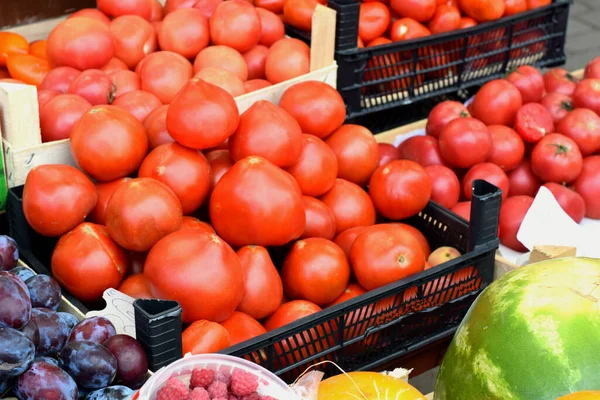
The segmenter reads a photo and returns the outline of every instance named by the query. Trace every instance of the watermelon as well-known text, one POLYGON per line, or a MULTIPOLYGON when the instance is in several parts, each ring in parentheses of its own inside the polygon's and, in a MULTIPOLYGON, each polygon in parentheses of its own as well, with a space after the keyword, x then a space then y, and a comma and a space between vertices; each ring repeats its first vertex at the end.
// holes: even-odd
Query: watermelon
POLYGON ((600 389, 600 260, 581 258, 564 258, 541 262, 515 270, 488 286, 472 305, 459 327, 443 360, 435 386, 435 400, 554 400, 571 392, 600 389))

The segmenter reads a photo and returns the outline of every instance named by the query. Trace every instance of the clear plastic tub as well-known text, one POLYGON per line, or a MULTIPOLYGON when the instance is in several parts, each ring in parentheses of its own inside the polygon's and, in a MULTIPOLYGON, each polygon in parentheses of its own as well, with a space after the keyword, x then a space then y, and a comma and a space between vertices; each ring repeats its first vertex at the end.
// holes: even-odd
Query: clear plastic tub
POLYGON ((229 373, 239 369, 252 373, 258 377, 259 384, 257 392, 262 395, 268 395, 280 400, 299 400, 299 398, 287 384, 275 375, 262 367, 243 359, 231 356, 218 354, 203 354, 199 355, 188 355, 183 358, 156 372, 144 385, 139 392, 138 400, 155 400, 157 392, 166 382, 170 377, 176 377, 189 385, 191 377, 192 370, 197 367, 204 368, 209 368, 218 371, 229 373))

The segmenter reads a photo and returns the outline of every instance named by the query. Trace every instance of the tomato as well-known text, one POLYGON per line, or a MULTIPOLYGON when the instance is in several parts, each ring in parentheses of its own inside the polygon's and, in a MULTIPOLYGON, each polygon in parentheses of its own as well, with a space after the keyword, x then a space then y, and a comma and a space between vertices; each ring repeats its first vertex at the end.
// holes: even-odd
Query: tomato
POLYGON ((257 9, 265 9, 270 11, 278 15, 283 14, 284 0, 254 0, 254 4, 257 9))
POLYGON ((588 109, 576 109, 566 114, 557 127, 557 131, 572 139, 578 146, 583 156, 592 154, 600 150, 600 117, 595 113, 588 109))
POLYGON ((442 165, 434 165, 424 168, 431 180, 431 200, 449 209, 455 206, 458 202, 461 192, 460 183, 455 173, 450 169, 442 165))
POLYGON ((127 93, 135 91, 140 90, 141 84, 140 78, 135 72, 127 70, 118 70, 120 71, 115 71, 109 74, 108 75, 112 83, 116 87, 115 96, 117 98, 127 93))
POLYGON ((542 105, 538 103, 528 103, 520 107, 517 113, 515 123, 515 129, 524 141, 531 143, 536 143, 547 134, 554 132, 554 127, 553 118, 549 111, 542 105))
POLYGON ((51 100, 61 94, 62 93, 57 91, 51 90, 38 90, 37 94, 38 106, 38 110, 41 110, 45 104, 46 104, 51 100))
POLYGON ((585 79, 578 83, 573 94, 573 106, 576 108, 586 108, 591 110, 598 114, 600 113, 600 79, 585 79))
POLYGON ((126 15, 136 15, 148 20, 151 18, 153 5, 151 0, 97 0, 97 6, 99 10, 105 13, 105 14, 114 18, 126 15))
POLYGON ((166 118, 169 105, 163 105, 151 112, 144 121, 144 126, 147 136, 149 148, 151 150, 163 144, 174 142, 174 139, 170 135, 166 127, 166 118))
POLYGON ((261 45, 257 45, 252 49, 245 53, 243 56, 248 66, 248 79, 265 79, 265 67, 266 57, 268 53, 268 47, 261 45))
POLYGON ((49 101, 44 107, 40 109, 40 124, 42 139, 43 142, 47 142, 65 139, 69 138, 72 129, 79 120, 92 106, 89 102, 80 96, 67 94, 60 94, 49 101))
POLYGON ((28 173, 23 190, 23 212, 30 226, 38 233, 45 236, 56 237, 64 234, 83 222, 85 218, 93 209, 98 199, 94 185, 82 172, 71 166, 58 164, 54 165, 50 164, 33 167, 28 173))
POLYGON ((527 248, 517 239, 517 233, 526 214, 533 202, 534 198, 530 196, 522 195, 510 197, 503 202, 500 209, 499 228, 499 237, 502 244, 516 251, 522 252, 526 252, 527 248))
POLYGON ((82 72, 78 70, 70 67, 58 67, 49 71, 45 76, 43 80, 40 85, 40 90, 52 90, 57 91, 63 93, 67 92, 71 84, 82 72))
POLYGON ((415 20, 410 18, 402 18, 393 22, 390 31, 390 36, 393 41, 399 41, 415 39, 425 37, 431 35, 431 33, 428 28, 423 25, 415 20))
POLYGON ((465 29, 473 27, 477 25, 477 21, 475 19, 468 17, 462 17, 460 21, 459 28, 460 29, 465 29))
MULTIPOLYGON (((115 41, 115 51, 114 55, 121 60, 131 69, 135 68, 142 59, 157 49, 157 38, 156 33, 152 25, 147 20, 135 15, 124 15, 113 20, 110 25, 110 29, 115 41)), ((163 51, 167 49, 161 44, 163 51)))
POLYGON ((532 9, 544 7, 550 4, 551 4, 552 0, 527 0, 528 9, 530 10, 532 9))
POLYGON ((523 104, 534 102, 540 102, 544 94, 544 79, 539 70, 534 67, 526 65, 527 66, 521 66, 508 75, 507 80, 515 85, 520 92, 522 97, 523 104))
POLYGON ((16 33, 10 32, 0 32, 0 66, 6 66, 7 64, 8 56, 11 54, 29 54, 30 46, 26 38, 16 33))
POLYGON ((67 93, 81 96, 93 105, 103 105, 110 104, 114 101, 115 97, 116 88, 109 77, 104 71, 92 69, 82 72, 71 84, 67 93))
POLYGON ((198 79, 193 79, 187 83, 174 99, 167 113, 167 130, 176 141, 185 146, 196 149, 207 149, 218 145, 234 133, 238 126, 239 120, 238 108, 231 94, 218 87, 198 79))
POLYGON ((436 10, 436 0, 390 0, 390 8, 401 17, 410 18, 420 22, 424 22, 429 20, 433 17, 436 10))
POLYGON ((39 40, 32 42, 30 45, 29 54, 34 56, 38 58, 45 59, 47 60, 47 50, 46 52, 47 45, 47 41, 45 40, 39 40))
POLYGON ((580 223, 586 214, 585 202, 582 196, 568 187, 552 182, 542 185, 550 190, 561 207, 575 222, 580 223))
POLYGON ((459 118, 448 123, 441 133, 439 140, 439 147, 440 153, 444 159, 453 166, 461 168, 469 168, 475 165, 486 161, 492 152, 493 143, 488 129, 483 123, 476 119, 472 118, 459 118))
POLYGON ((224 69, 208 67, 200 70, 194 77, 194 79, 199 79, 216 86, 224 90, 232 96, 237 97, 245 93, 243 82, 233 73, 224 69))
POLYGON ((289 38, 285 38, 278 41, 271 46, 268 53, 265 65, 265 72, 267 79, 274 84, 278 83, 306 74, 310 71, 310 49, 307 44, 297 39, 289 38))
POLYGON ((88 214, 87 219, 89 221, 101 225, 105 225, 106 219, 106 207, 110 198, 118 186, 122 183, 127 181, 132 178, 121 178, 111 182, 101 183, 96 183, 97 199, 96 205, 92 211, 88 214))
POLYGON ((379 155, 380 154, 378 167, 384 165, 394 160, 400 159, 401 155, 400 150, 391 144, 385 143, 378 143, 379 155))
POLYGON ((301 147, 301 151, 296 163, 286 169, 295 179, 304 195, 316 197, 324 194, 332 188, 338 174, 338 164, 336 156, 332 149, 320 139, 311 135, 303 134, 304 143, 301 147))
POLYGON ((379 162, 379 154, 378 145, 373 135, 368 129, 358 125, 348 124, 342 126, 324 141, 335 153, 338 164, 338 177, 354 183, 360 186, 365 186, 373 173, 378 166, 379 162))
POLYGON ((74 159, 83 170, 97 181, 111 181, 128 175, 137 170, 147 152, 148 143, 143 125, 133 116, 126 111, 114 106, 96 106, 85 113, 71 131, 70 149, 74 159))
POLYGON ((566 70, 561 68, 555 68, 548 71, 544 74, 544 83, 546 92, 549 93, 557 92, 568 96, 572 96, 576 88, 577 84, 577 79, 566 70))
POLYGON ((145 277, 142 273, 138 273, 131 275, 124 280, 123 280, 117 290, 135 299, 151 299, 152 297, 147 279, 145 277))
POLYGON ((508 80, 498 79, 486 83, 476 94, 472 104, 474 117, 478 119, 487 125, 500 125, 513 126, 517 113, 523 102, 521 94, 518 88, 508 80))
POLYGON ((470 117, 470 115, 466 108, 462 103, 455 101, 444 101, 439 103, 433 108, 429 114, 426 127, 427 136, 428 135, 438 138, 444 127, 451 121, 458 118, 463 118, 470 117))
POLYGON ((374 224, 376 216, 373 202, 367 193, 357 185, 351 182, 341 179, 336 179, 332 189, 319 198, 331 209, 335 217, 336 223, 336 235, 347 229, 358 226, 368 226, 374 224))
POLYGON ((193 69, 191 63, 183 57, 178 54, 170 52, 162 51, 150 54, 138 65, 141 82, 141 89, 151 93, 158 97, 163 104, 170 104, 192 77, 193 73, 193 69))
POLYGON ((266 80, 262 79, 252 79, 254 80, 249 80, 245 82, 244 83, 244 88, 247 94, 267 87, 272 86, 272 84, 266 80))
POLYGON ((216 9, 223 1, 224 0, 197 0, 193 6, 196 9, 200 10, 207 19, 211 17, 216 9))
POLYGON ((0 67, 0 79, 2 79, 2 81, 6 80, 6 79, 10 80, 10 74, 6 68, 4 68, 0 67))
POLYGON ((572 100, 569 96, 559 93, 549 93, 543 97, 539 104, 543 105, 549 111, 553 118, 554 123, 558 126, 560 122, 568 113, 574 109, 572 100))
POLYGON ((594 219, 600 219, 600 196, 598 196, 600 188, 600 156, 591 156, 584 159, 582 172, 574 183, 574 188, 577 193, 582 196, 585 202, 586 210, 585 216, 594 219))
POLYGON ((464 202, 460 202, 451 209, 452 212, 458 215, 468 221, 470 220, 471 203, 470 201, 466 201, 464 202))
POLYGON ((108 26, 110 25, 110 18, 105 14, 101 11, 95 8, 86 8, 75 12, 71 14, 67 17, 68 19, 72 18, 83 17, 94 19, 108 26))
MULTIPOLYGON (((108 63, 101 68, 101 70, 102 70, 108 74, 118 71, 129 71, 129 70, 127 66, 124 62, 117 58, 113 57, 108 63)), ((136 71, 137 73, 137 68, 136 71)))
POLYGON ((82 71, 88 69, 101 68, 109 62, 114 54, 115 48, 112 35, 108 27, 103 23, 95 19, 77 17, 65 20, 55 27, 49 35, 47 41, 47 47, 48 59, 53 66, 70 66, 82 71))
POLYGON ((349 283, 347 287, 340 297, 339 297, 333 302, 326 307, 331 307, 345 302, 362 295, 368 292, 358 284, 354 283, 349 283))
POLYGON ((525 153, 525 145, 523 140, 515 130, 502 125, 491 125, 487 127, 492 139, 492 152, 487 161, 496 165, 506 172, 511 170, 517 167, 523 158, 525 153))
POLYGON ((111 239, 103 226, 89 223, 82 223, 59 239, 53 252, 51 262, 52 275, 63 287, 80 300, 85 301, 100 301, 105 290, 111 288, 117 288, 127 273, 128 265, 127 254, 111 239))
POLYGON ((360 4, 358 35, 365 42, 369 42, 378 37, 382 36, 386 31, 390 22, 390 13, 388 7, 382 3, 378 2, 369 2, 360 4))
POLYGON ((528 0, 505 0, 505 5, 504 16, 508 16, 521 13, 526 11, 528 10, 527 1, 528 0))
POLYGON ((350 259, 353 272, 359 284, 367 290, 372 290, 394 282, 424 270, 425 258, 423 251, 416 238, 408 231, 393 225, 377 225, 367 229, 356 238, 350 253, 350 259))
POLYGON ((424 235, 416 228, 410 225, 403 223, 399 223, 395 222, 393 223, 389 223, 385 225, 391 225, 397 228, 400 228, 404 230, 409 232, 418 242, 420 246, 423 251, 425 258, 429 257, 431 250, 428 242, 424 235))
POLYGON ((47 74, 51 69, 49 62, 47 60, 38 58, 28 54, 10 53, 7 59, 7 68, 12 78, 19 80, 26 84, 34 85, 39 87, 47 74))
POLYGON ((322 139, 328 136, 338 129, 344 122, 346 115, 346 110, 344 101, 339 93, 332 87, 324 82, 312 81, 306 81, 294 85, 288 88, 282 95, 279 102, 279 106, 290 113, 298 122, 303 132, 316 136, 322 139))
POLYGON ((256 10, 260 18, 261 24, 261 33, 259 41, 259 44, 269 47, 273 45, 277 41, 281 39, 285 36, 285 28, 283 22, 277 15, 267 9, 257 8, 256 10))
POLYGON ((481 179, 486 181, 498 187, 502 190, 502 200, 506 199, 509 193, 509 180, 506 174, 501 168, 494 164, 487 162, 472 166, 462 179, 463 192, 466 199, 471 200, 472 198, 472 186, 474 180, 481 179))
POLYGON ((333 240, 336 232, 335 216, 331 210, 321 201, 312 197, 303 196, 303 202, 305 210, 306 220, 306 226, 301 238, 309 238, 316 237, 333 240))
POLYGON ((533 172, 531 168, 531 162, 527 159, 523 159, 517 167, 509 172, 508 173, 510 192, 509 191, 510 196, 524 195, 534 197, 542 183, 539 179, 533 172))
POLYGON ((429 136, 414 136, 402 142, 398 148, 401 155, 401 159, 411 160, 416 162, 423 166, 438 165, 442 165, 446 164, 440 153, 439 144, 436 138, 429 136))
POLYGON ((174 11, 178 9, 185 8, 192 8, 198 0, 166 0, 164 8, 164 12, 165 16, 174 11))
POLYGON ((182 8, 169 13, 164 19, 160 30, 158 33, 158 41, 161 49, 167 51, 171 51, 179 54, 186 58, 191 59, 195 57, 203 49, 208 46, 210 39, 209 25, 208 20, 200 10, 193 8, 182 8))
POLYGON ((479 22, 483 22, 496 20, 502 17, 505 11, 505 0, 459 0, 459 5, 462 11, 479 22))
POLYGON ((587 64, 584 71, 584 79, 596 79, 600 78, 600 57, 596 57, 587 64))
POLYGON ((227 46, 233 48, 242 53, 248 51, 259 42, 261 30, 261 23, 260 18, 253 5, 247 2, 240 0, 230 0, 219 4, 210 18, 210 36, 214 44, 227 46))
POLYGON ((186 148, 176 143, 168 143, 157 147, 146 157, 140 167, 138 176, 153 178, 163 183, 170 188, 179 200, 184 214, 190 214, 197 210, 205 201, 210 191, 212 182, 210 166, 203 154, 199 151, 186 148))
POLYGON ((367 226, 357 226, 345 230, 337 235, 333 241, 336 244, 344 251, 345 255, 349 260, 351 248, 356 238, 369 227, 367 226))
POLYGON ((223 326, 218 323, 201 319, 194 322, 182 332, 182 346, 183 354, 191 353, 192 354, 201 354, 214 353, 224 349, 231 345, 231 339, 228 331, 223 326))
POLYGON ((229 151, 225 149, 209 151, 206 155, 207 160, 209 161, 212 174, 212 188, 214 188, 222 176, 232 167, 234 163, 230 156, 229 151))
POLYGON ((266 330, 257 320, 246 314, 238 311, 235 311, 228 319, 222 322, 222 326, 228 331, 230 338, 230 344, 234 345, 264 334, 266 330))
POLYGON ((537 143, 531 154, 531 168, 535 175, 545 182, 568 183, 576 179, 582 170, 582 156, 580 151, 575 142, 568 137, 560 134, 549 134, 537 143))
POLYGON ((194 230, 198 230, 209 233, 215 233, 214 229, 209 223, 201 221, 196 218, 188 216, 183 216, 181 225, 179 230, 190 229, 194 230))
POLYGON ((285 0, 283 4, 283 23, 304 31, 310 32, 312 28, 312 18, 316 8, 319 3, 317 0, 285 0))
POLYGON ((152 0, 152 9, 150 19, 151 22, 161 21, 163 18, 163 5, 161 1, 157 0, 152 0))
POLYGON ((242 81, 246 81, 248 78, 248 66, 245 59, 237 50, 224 46, 210 46, 198 53, 194 63, 194 72, 196 73, 205 68, 213 67, 227 70, 238 76, 242 81))
POLYGON ((459 29, 461 20, 461 16, 460 12, 457 7, 450 5, 441 4, 443 5, 438 6, 434 15, 429 22, 428 27, 432 34, 435 34, 453 31, 459 29))
POLYGON ((152 111, 162 106, 162 104, 157 97, 150 93, 139 90, 137 90, 125 94, 116 98, 112 105, 122 108, 128 111, 133 115, 142 123, 152 111))

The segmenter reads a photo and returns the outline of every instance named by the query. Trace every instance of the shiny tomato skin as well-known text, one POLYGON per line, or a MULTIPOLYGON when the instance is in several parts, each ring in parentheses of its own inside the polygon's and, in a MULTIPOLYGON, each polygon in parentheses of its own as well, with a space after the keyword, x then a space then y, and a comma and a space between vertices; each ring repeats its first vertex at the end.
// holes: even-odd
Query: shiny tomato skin
POLYGON ((390 29, 390 36, 393 42, 399 41, 415 39, 424 37, 432 35, 427 27, 415 20, 411 18, 400 18, 393 22, 390 29))
POLYGON ((182 350, 184 354, 190 353, 193 354, 203 354, 214 353, 224 349, 231 345, 231 339, 229 333, 221 324, 203 319, 195 321, 182 332, 182 350))
POLYGON ((258 90, 260 90, 273 85, 270 82, 264 79, 252 79, 254 80, 249 80, 245 82, 244 83, 244 88, 247 94, 258 90))
POLYGON ((509 184, 510 190, 509 195, 512 196, 524 195, 534 197, 542 183, 538 177, 533 172, 531 168, 531 163, 529 159, 524 158, 515 169, 508 172, 509 184))
POLYGON ((498 166, 492 163, 486 162, 471 167, 462 180, 463 189, 463 193, 466 199, 471 200, 472 198, 472 185, 474 180, 482 179, 498 187, 502 190, 502 200, 506 199, 509 193, 510 183, 509 185, 509 180, 505 172, 498 166))
POLYGON ((450 5, 442 4, 436 8, 436 11, 434 15, 428 25, 428 27, 432 34, 435 34, 453 31, 459 29, 461 20, 461 16, 460 12, 457 7, 450 5))
POLYGON ((398 148, 400 150, 401 158, 402 159, 414 161, 423 166, 440 165, 445 165, 446 163, 441 155, 438 140, 432 136, 416 136, 403 141, 398 148))
POLYGON ((336 235, 350 228, 358 226, 369 226, 374 224, 376 219, 375 207, 372 200, 364 190, 354 183, 341 179, 336 179, 333 187, 320 198, 331 210, 335 216, 336 224, 336 235))
POLYGON ((344 291, 341 296, 337 298, 334 302, 330 303, 327 307, 331 307, 345 302, 352 299, 360 296, 368 292, 357 283, 349 283, 347 287, 344 291))
POLYGON ((277 15, 281 15, 283 13, 284 1, 285 0, 255 0, 254 3, 255 6, 260 9, 265 9, 270 11, 277 15))
POLYGON ((209 19, 214 13, 214 12, 219 5, 224 1, 222 0, 197 0, 193 6, 196 9, 200 10, 207 19, 209 19))
POLYGON ((580 223, 583 219, 586 213, 585 201, 584 201, 583 197, 573 190, 568 187, 556 183, 550 182, 543 185, 546 188, 551 191, 557 201, 561 207, 576 223, 580 223))
POLYGON ((405 223, 393 222, 385 224, 387 225, 391 225, 397 228, 403 229, 411 234, 418 242, 424 254, 425 258, 428 258, 431 252, 431 249, 427 240, 425 236, 416 228, 412 226, 405 223))
POLYGON ((304 230, 306 221, 300 188, 289 174, 263 158, 252 156, 238 161, 217 183, 210 198, 209 209, 214 228, 228 243, 236 247, 251 244, 270 246, 283 245, 301 236, 304 230), (243 225, 238 224, 241 220, 245 221, 243 225), (260 192, 255 189, 261 187, 260 192), (247 210, 252 210, 249 214, 247 210))
POLYGON ((477 25, 478 24, 476 20, 470 17, 462 17, 459 25, 459 29, 465 29, 473 27, 477 25))
POLYGON ((192 8, 198 0, 166 0, 164 8, 164 12, 165 16, 174 11, 178 9, 185 8, 192 8))
POLYGON ((133 91, 140 90, 141 86, 141 81, 139 77, 135 72, 127 70, 120 70, 109 73, 108 75, 112 83, 116 89, 115 93, 115 97, 118 97, 133 91))
POLYGON ((540 102, 550 113, 556 126, 560 123, 560 122, 568 113, 574 109, 573 104, 572 98, 566 95, 559 93, 549 93, 544 96, 540 102))
POLYGON ((433 165, 424 168, 429 176, 432 184, 431 195, 431 200, 439 204, 448 209, 450 209, 456 205, 460 197, 461 189, 460 183, 455 173, 449 168, 442 165, 433 165))
POLYGON ((145 128, 148 140, 149 148, 151 150, 163 144, 175 142, 169 133, 166 126, 166 117, 169 105, 163 105, 150 113, 144 121, 144 128, 145 128))
POLYGON ((513 15, 527 11, 528 8, 527 4, 527 0, 505 0, 505 7, 504 16, 508 16, 513 15))
POLYGON ((471 117, 466 107, 461 102, 448 100, 437 104, 430 112, 427 121, 426 130, 427 134, 436 138, 439 138, 441 132, 446 125, 454 119, 460 118, 471 117))
POLYGON ((65 139, 69 138, 72 129, 84 114, 92 108, 92 105, 86 100, 80 96, 68 94, 60 94, 55 97, 46 103, 43 108, 40 108, 40 124, 42 139, 43 142, 47 142, 65 139))
POLYGON ((390 22, 390 13, 388 8, 385 4, 378 2, 360 3, 359 22, 358 35, 365 42, 369 42, 378 37, 382 36, 386 31, 390 22))
POLYGON ((396 160, 401 158, 401 154, 399 149, 391 144, 387 143, 378 143, 379 153, 380 157, 379 158, 379 162, 378 166, 385 165, 391 161, 396 160))
POLYGON ((34 167, 27 175, 23 191, 23 212, 28 223, 35 231, 45 236, 54 237, 61 236, 83 222, 85 218, 93 209, 97 200, 97 194, 93 183, 82 172, 71 166, 58 164, 54 165, 49 164, 34 167))
POLYGON ((126 176, 137 170, 147 152, 148 143, 143 125, 132 115, 126 111, 114 106, 95 106, 85 113, 71 131, 70 142, 71 153, 74 159, 81 168, 93 178, 98 181, 112 181, 126 176))
POLYGON ((525 145, 522 138, 519 135, 514 129, 501 125, 491 125, 487 127, 492 139, 492 151, 487 161, 497 165, 505 172, 509 171, 517 167, 523 158, 525 153, 525 145))
POLYGON ((67 93, 77 95, 82 97, 95 106, 100 105, 112 104, 115 98, 116 88, 107 74, 101 70, 92 69, 82 72, 71 84, 67 93))
POLYGON ((496 20, 502 17, 505 11, 505 4, 504 0, 459 0, 458 3, 461 9, 468 16, 473 18, 479 22, 484 22, 496 20))
MULTIPOLYGON (((112 57, 108 63, 106 64, 101 68, 99 68, 108 74, 109 74, 116 71, 126 70, 127 71, 129 70, 127 66, 124 62, 119 59, 115 57, 112 57)), ((137 73, 137 68, 136 71, 137 73)))
POLYGON ((268 47, 272 46, 277 41, 281 39, 285 36, 285 28, 283 22, 275 13, 263 8, 258 8, 256 9, 261 21, 261 33, 259 41, 259 44, 268 47))
POLYGON ((51 70, 47 73, 39 88, 39 89, 44 90, 52 90, 57 91, 62 93, 66 93, 74 80, 81 74, 81 71, 71 67, 63 66, 65 67, 58 67, 51 70))
POLYGON ((175 143, 168 143, 157 147, 148 154, 140 166, 138 176, 156 179, 168 186, 179 199, 184 214, 190 214, 197 210, 205 201, 210 191, 212 182, 210 166, 204 155, 200 151, 187 148, 175 143))
POLYGON ((499 228, 500 243, 516 251, 523 252, 527 251, 527 249, 522 243, 517 240, 517 233, 526 214, 533 202, 534 198, 530 196, 521 195, 510 197, 503 202, 500 209, 499 228))
POLYGON ((45 105, 51 100, 60 95, 62 93, 52 90, 38 90, 37 94, 38 110, 41 110, 43 107, 45 105))
POLYGON ((588 78, 583 80, 577 84, 576 88, 573 94, 573 106, 576 108, 584 108, 592 110, 598 115, 600 112, 600 79, 592 79, 588 78))
POLYGON ((536 143, 547 134, 554 132, 554 119, 548 110, 543 105, 536 103, 528 103, 520 107, 516 115, 515 128, 516 130, 524 141, 530 143, 536 143))
POLYGON ((571 139, 561 134, 550 134, 537 143, 531 154, 531 166, 532 170, 541 180, 545 182, 568 183, 574 181, 579 175, 582 170, 582 156, 580 151, 575 142, 571 139))
POLYGON ((142 273, 138 273, 131 275, 121 282, 118 288, 118 291, 127 295, 135 299, 151 299, 152 297, 147 279, 145 277, 142 273))
POLYGON ((234 49, 226 46, 210 46, 199 52, 194 61, 194 73, 197 73, 203 69, 211 67, 228 70, 238 76, 242 81, 246 81, 248 78, 248 65, 241 53, 234 49))
POLYGON ((230 1, 225 1, 217 6, 209 21, 211 41, 215 44, 228 46, 242 53, 246 52, 258 44, 261 32, 261 20, 253 5, 247 2, 240 0, 232 0, 230 1))
POLYGON ((97 301, 101 299, 105 290, 111 288, 117 288, 127 273, 129 262, 126 253, 109 236, 106 229, 102 226, 89 223, 82 223, 59 239, 52 255, 51 264, 52 274, 57 281, 72 294, 80 300, 85 301, 97 301))
POLYGON ((548 71, 544 74, 544 81, 545 89, 547 93, 552 93, 557 92, 568 96, 572 96, 576 88, 578 80, 566 70, 561 68, 555 68, 548 71))
POLYGON ((356 238, 350 253, 350 259, 353 272, 359 284, 367 290, 371 290, 381 287, 424 270, 425 258, 423 251, 416 238, 409 232, 393 225, 377 225, 367 229, 356 238))
POLYGON ((351 249, 354 242, 359 235, 369 227, 367 226, 357 226, 345 230, 340 233, 334 238, 333 242, 339 246, 344 252, 349 261, 350 253, 351 249))
POLYGON ((283 301, 283 284, 279 273, 272 261, 267 249, 261 246, 250 245, 240 248, 237 252, 240 261, 244 276, 244 295, 240 304, 238 305, 237 310, 247 314, 256 319, 262 319, 267 317, 274 313, 283 301))
POLYGON ((310 32, 312 28, 312 19, 316 8, 319 3, 317 0, 285 0, 283 3, 283 22, 300 30, 310 32))
POLYGON ((265 64, 265 74, 268 81, 275 84, 307 74, 310 70, 310 49, 307 44, 297 39, 291 38, 283 38, 272 45, 269 50, 265 64))
POLYGON ((106 221, 106 208, 109 200, 112 195, 118 186, 122 183, 127 181, 132 178, 124 177, 111 182, 107 182, 103 183, 102 182, 96 183, 96 188, 98 199, 94 208, 87 218, 88 222, 91 222, 100 225, 105 225, 106 221))
POLYGON ((162 0, 152 0, 152 9, 150 18, 150 22, 158 22, 162 20, 164 15, 164 11, 163 7, 162 0))
POLYGON ((255 79, 265 79, 265 67, 266 57, 268 53, 268 47, 259 44, 244 54, 243 56, 248 66, 248 79, 252 80, 255 79))
POLYGON ((469 168, 479 163, 486 161, 492 151, 493 142, 488 129, 483 123, 476 119, 472 118, 459 118, 448 123, 441 133, 439 141, 440 152, 443 158, 452 166, 462 168, 469 168))
POLYGON ((29 54, 10 53, 7 58, 7 68, 12 78, 19 80, 26 84, 33 85, 39 87, 47 74, 52 68, 47 60, 38 58, 29 54))
POLYGON ((312 197, 303 196, 303 202, 305 210, 306 220, 306 226, 304 232, 300 238, 305 238, 318 237, 330 240, 333 240, 336 230, 335 217, 332 211, 321 201, 312 197))
POLYGON ((600 219, 600 197, 598 194, 600 190, 600 156, 589 156, 584 159, 582 172, 574 183, 574 188, 577 193, 582 196, 585 202, 586 208, 585 217, 593 219, 600 219))
POLYGON ((188 59, 194 58, 203 49, 208 46, 210 39, 209 25, 208 20, 200 10, 193 8, 182 8, 169 13, 164 19, 160 30, 158 33, 158 42, 162 50, 175 52, 188 59))
POLYGON ((460 216, 466 220, 468 221, 470 220, 470 216, 471 202, 469 201, 465 201, 463 202, 459 202, 450 210, 454 213, 460 216))
POLYGON ((150 54, 141 61, 138 65, 141 82, 141 89, 151 93, 158 97, 163 104, 170 104, 181 90, 188 82, 192 78, 193 70, 191 63, 179 54, 171 52, 160 51, 150 54))
POLYGON ((216 233, 212 227, 209 223, 201 221, 196 218, 188 216, 183 216, 181 225, 179 230, 190 229, 194 230, 198 230, 209 233, 216 233))
POLYGON ((198 73, 194 75, 194 79, 199 79, 216 86, 226 91, 234 98, 243 95, 245 91, 243 83, 234 73, 224 69, 208 67, 201 69, 198 73))
POLYGON ((338 164, 336 156, 332 149, 324 142, 316 136, 303 134, 304 141, 300 155, 295 164, 285 170, 292 175, 299 185, 303 195, 315 197, 323 195, 332 188, 338 175, 338 164))
POLYGON ((266 333, 266 329, 254 318, 244 313, 237 311, 235 311, 229 318, 222 322, 222 326, 228 331, 230 338, 230 343, 232 346, 245 341, 249 340, 266 333))
POLYGON ((131 91, 116 98, 112 104, 114 106, 122 108, 130 113, 137 118, 140 122, 144 122, 148 115, 158 108, 162 106, 162 104, 156 96, 148 92, 138 90, 134 91, 131 91))
POLYGON ((96 69, 101 68, 109 62, 114 54, 115 48, 112 35, 107 25, 97 20, 80 17, 65 20, 55 27, 49 35, 47 41, 47 47, 48 59, 53 66, 69 66, 77 69, 81 71, 89 69, 96 69))
POLYGON ((97 5, 98 9, 107 15, 116 18, 125 15, 136 15, 148 20, 151 18, 153 5, 152 4, 152 0, 97 0, 97 5))
POLYGON ((146 20, 139 16, 133 15, 123 15, 113 20, 109 26, 115 40, 115 57, 123 61, 130 69, 134 69, 143 58, 157 49, 157 36, 154 27, 146 20))
POLYGON ((600 116, 589 109, 576 109, 566 114, 557 127, 557 132, 561 133, 575 141, 583 156, 590 155, 600 150, 600 116))
POLYGON ((523 102, 521 94, 518 88, 508 80, 498 79, 486 83, 476 94, 472 104, 473 108, 473 116, 487 125, 500 125, 513 126, 517 113, 523 102))
POLYGON ((212 174, 212 188, 214 188, 220 179, 234 164, 227 149, 217 149, 206 153, 206 157, 210 165, 211 170, 212 174))
POLYGON ((6 66, 7 59, 9 54, 14 53, 21 54, 25 54, 29 53, 30 45, 25 37, 16 33, 12 32, 0 32, 0 66, 6 66))
POLYGON ((596 57, 587 64, 584 71, 584 79, 599 79, 600 77, 600 57, 596 57))
POLYGON ((544 78, 537 68, 530 66, 521 66, 507 76, 507 80, 514 84, 521 93, 523 104, 534 102, 540 102, 544 94, 544 78))
POLYGON ((429 20, 433 17, 436 10, 436 0, 390 0, 390 8, 401 17, 410 18, 420 22, 425 22, 429 20))

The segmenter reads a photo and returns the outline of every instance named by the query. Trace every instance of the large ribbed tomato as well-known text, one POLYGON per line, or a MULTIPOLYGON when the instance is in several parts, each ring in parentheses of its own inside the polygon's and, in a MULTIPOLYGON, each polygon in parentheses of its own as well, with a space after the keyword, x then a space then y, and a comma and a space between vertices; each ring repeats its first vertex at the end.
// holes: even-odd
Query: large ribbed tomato
POLYGON ((230 246, 216 235, 196 230, 180 230, 169 235, 158 242, 149 253, 144 268, 144 275, 148 278, 153 295, 158 298, 177 300, 183 309, 182 318, 186 324, 202 319, 220 322, 228 318, 240 304, 244 294, 244 280, 240 260, 230 246))
POLYGON ((248 157, 237 162, 217 183, 210 198, 209 211, 214 228, 221 237, 234 247, 251 244, 267 246, 283 245, 301 236, 305 227, 305 215, 300 188, 290 175, 262 157, 248 157))
POLYGON ((336 223, 336 235, 352 227, 374 225, 376 217, 375 208, 371 199, 367 193, 357 185, 351 182, 341 179, 336 179, 332 189, 319 198, 331 209, 335 217, 336 223))
POLYGON ((240 0, 232 0, 230 1, 225 1, 217 6, 209 21, 210 29, 210 36, 214 44, 232 47, 242 53, 248 51, 259 42, 261 31, 261 23, 260 18, 253 5, 247 2, 240 0))
POLYGON ((90 214, 88 215, 87 220, 94 223, 101 225, 105 225, 106 218, 106 208, 109 200, 112 195, 118 186, 122 183, 131 179, 132 178, 124 177, 126 178, 121 178, 114 181, 104 183, 100 182, 96 183, 96 190, 98 195, 98 199, 96 205, 90 214))

